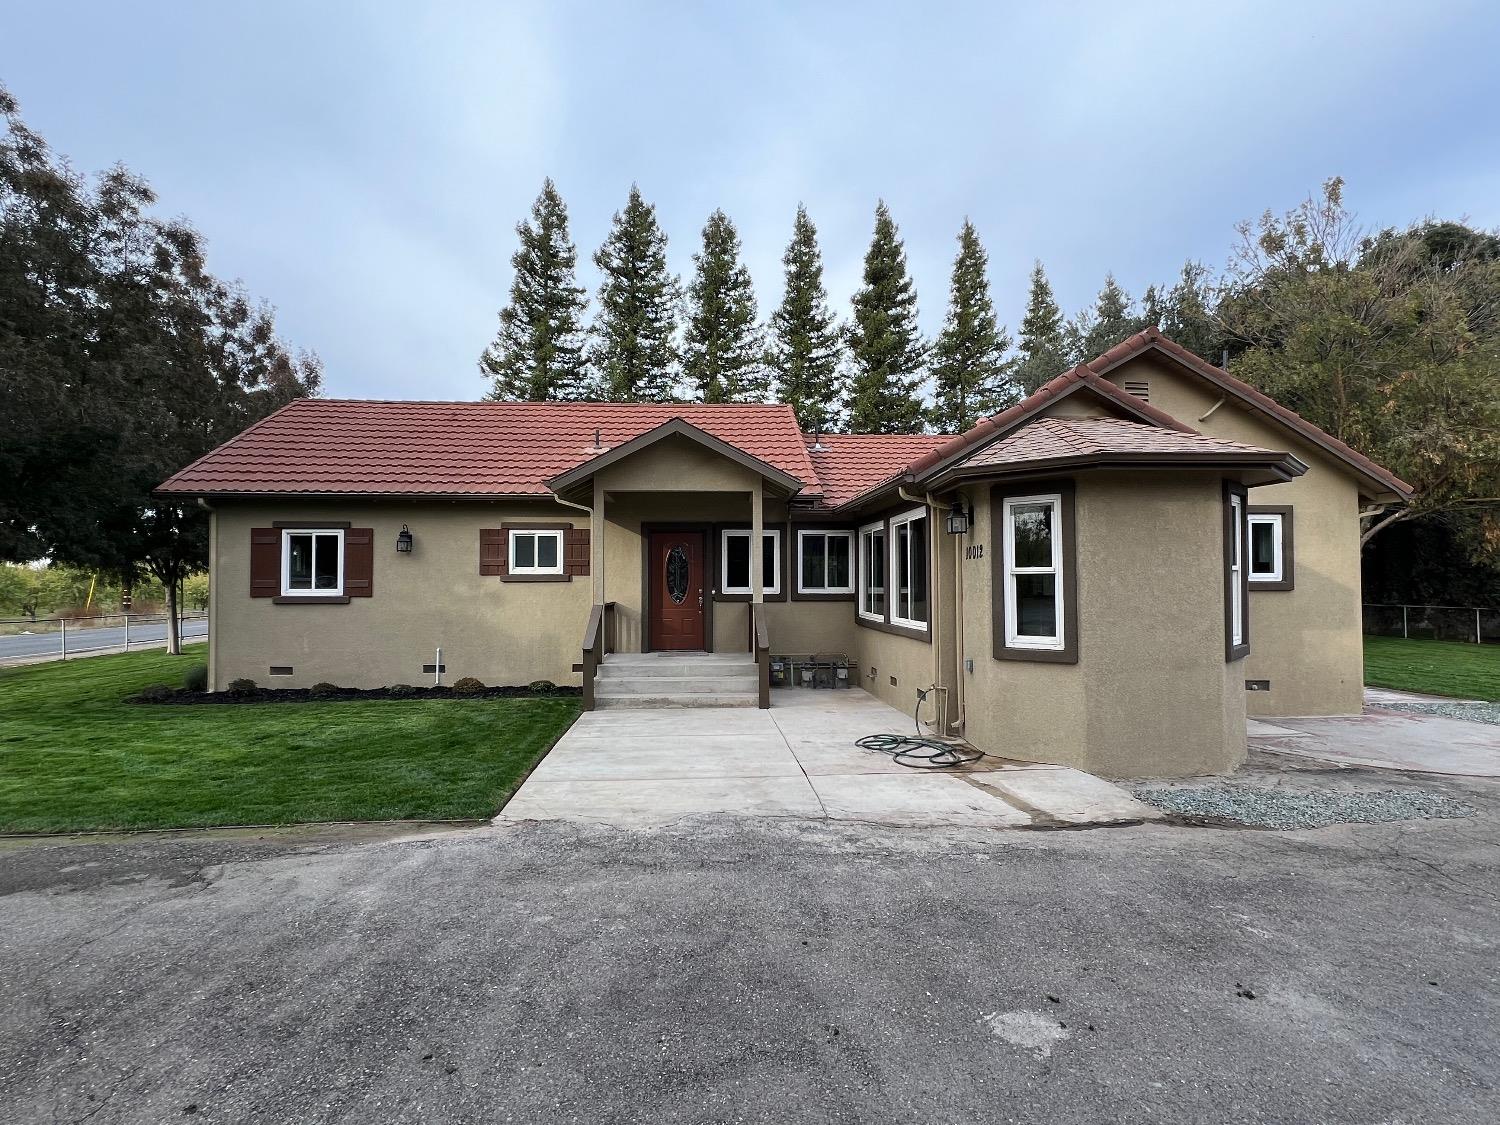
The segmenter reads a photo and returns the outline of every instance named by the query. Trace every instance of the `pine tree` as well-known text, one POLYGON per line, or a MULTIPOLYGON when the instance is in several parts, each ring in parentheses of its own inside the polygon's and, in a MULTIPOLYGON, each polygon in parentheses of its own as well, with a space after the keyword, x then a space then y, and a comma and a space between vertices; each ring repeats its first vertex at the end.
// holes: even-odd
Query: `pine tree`
POLYGON ((1146 326, 1145 317, 1133 313, 1133 303, 1130 297, 1119 285, 1112 273, 1107 273, 1104 285, 1097 297, 1093 308, 1086 318, 1080 318, 1076 355, 1083 361, 1094 359, 1146 326))
POLYGON ((1013 343, 1007 333, 999 326, 988 286, 986 253, 971 222, 966 220, 958 238, 959 249, 954 262, 946 322, 933 348, 933 373, 936 387, 931 422, 940 432, 961 433, 983 418, 1013 404, 1019 397, 1005 355, 1013 343))
POLYGON ((657 225, 654 206, 647 204, 634 184, 625 207, 614 215, 612 228, 603 245, 594 255, 594 261, 605 277, 598 293, 599 311, 594 327, 594 342, 590 353, 604 400, 631 402, 673 402, 677 370, 676 330, 680 291, 678 279, 668 272, 666 260, 667 238, 657 225))
POLYGON ((838 386, 843 342, 823 284, 823 266, 815 228, 802 204, 798 206, 792 239, 784 253, 785 289, 781 304, 771 318, 771 340, 765 360, 775 375, 777 400, 793 407, 802 430, 813 434, 833 427, 836 402, 841 398, 838 386))
POLYGON ((1019 344, 1020 360, 1015 377, 1024 392, 1029 394, 1068 368, 1070 356, 1063 317, 1041 263, 1037 261, 1033 267, 1027 310, 1021 323, 1019 344))
POLYGON ((576 282, 576 247, 570 239, 566 207, 550 177, 532 207, 531 222, 520 222, 515 229, 521 242, 511 260, 514 271, 509 305, 501 311, 499 334, 479 359, 481 370, 494 378, 488 398, 496 400, 576 400, 589 397, 589 379, 585 360, 583 316, 587 306, 586 290, 576 282))
POLYGON ((918 331, 916 294, 908 273, 904 248, 884 201, 877 205, 874 234, 865 258, 863 285, 853 298, 853 322, 848 332, 854 371, 847 395, 850 430, 856 433, 914 433, 923 430, 924 410, 919 394, 926 348, 918 331))
POLYGON ((720 210, 713 212, 703 231, 703 250, 694 256, 695 275, 688 288, 689 309, 683 349, 683 374, 699 400, 709 403, 765 401, 770 378, 763 364, 762 334, 757 322, 757 306, 749 271, 740 260, 741 244, 732 221, 720 210))

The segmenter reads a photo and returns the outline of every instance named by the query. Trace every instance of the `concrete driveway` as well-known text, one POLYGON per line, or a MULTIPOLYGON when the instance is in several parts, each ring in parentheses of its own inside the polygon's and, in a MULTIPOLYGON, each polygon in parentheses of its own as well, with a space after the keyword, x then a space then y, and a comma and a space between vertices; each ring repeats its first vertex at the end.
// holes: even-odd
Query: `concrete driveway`
POLYGON ((607 710, 585 713, 541 763, 497 818, 497 823, 545 819, 621 825, 662 825, 701 816, 782 817, 853 821, 902 826, 963 826, 1002 828, 1131 822, 1158 819, 1160 814, 1115 785, 1075 769, 986 758, 960 770, 918 770, 895 763, 889 756, 855 746, 856 739, 872 733, 914 733, 913 719, 857 688, 842 690, 777 689, 768 711, 748 708, 607 710))

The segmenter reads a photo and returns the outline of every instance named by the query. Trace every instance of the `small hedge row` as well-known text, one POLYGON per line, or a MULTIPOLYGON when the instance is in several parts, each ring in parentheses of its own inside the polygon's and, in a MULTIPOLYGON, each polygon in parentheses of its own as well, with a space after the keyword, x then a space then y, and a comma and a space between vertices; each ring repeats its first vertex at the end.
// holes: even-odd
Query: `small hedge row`
POLYGON ((201 704, 220 705, 250 703, 287 703, 362 700, 465 699, 533 697, 575 697, 581 695, 581 687, 560 687, 548 680, 538 680, 524 686, 489 687, 475 677, 462 677, 452 685, 420 687, 406 684, 370 689, 345 688, 328 682, 320 682, 309 688, 266 688, 245 677, 231 681, 224 692, 207 692, 207 668, 201 665, 188 670, 181 689, 165 684, 152 685, 130 698, 130 702, 148 704, 201 704))

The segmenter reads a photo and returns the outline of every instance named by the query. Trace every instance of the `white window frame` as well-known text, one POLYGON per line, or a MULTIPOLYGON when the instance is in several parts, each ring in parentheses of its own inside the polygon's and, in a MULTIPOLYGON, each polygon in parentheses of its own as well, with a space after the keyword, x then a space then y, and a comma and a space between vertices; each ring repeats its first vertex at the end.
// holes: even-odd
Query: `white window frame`
POLYGON ((1008 496, 1003 501, 1002 524, 1003 528, 1002 561, 1003 597, 1005 609, 1006 648, 1060 651, 1066 648, 1067 611, 1063 578, 1063 506, 1060 492, 1025 496, 1008 496), (1018 606, 1014 577, 1020 575, 1050 575, 1054 577, 1054 598, 1056 605, 1057 637, 1027 635, 1019 633, 1018 606), (1014 506, 1048 505, 1051 509, 1051 563, 1044 567, 1019 567, 1015 565, 1014 506))
MULTIPOLYGON (((868 536, 878 533, 884 540, 888 532, 883 520, 860 526, 857 533, 857 548, 858 552, 856 585, 857 591, 857 614, 862 619, 879 622, 885 622, 885 612, 876 613, 868 611, 866 607, 866 595, 877 592, 877 587, 867 585, 870 573, 868 536)), ((878 588, 878 592, 883 595, 887 594, 888 582, 878 588)), ((883 554, 888 554, 888 547, 884 543, 881 548, 883 554)), ((885 604, 887 611, 890 603, 886 601, 885 604)))
POLYGON ((1284 519, 1282 512, 1260 513, 1250 512, 1247 517, 1250 541, 1247 545, 1246 557, 1249 568, 1248 579, 1252 586, 1258 583, 1279 583, 1285 580, 1284 519), (1253 544, 1253 528, 1259 524, 1269 525, 1272 529, 1272 549, 1274 568, 1271 573, 1257 573, 1253 568, 1253 552, 1249 549, 1253 544))
MULTIPOLYGON (((749 528, 722 529, 720 544, 720 593, 734 595, 753 595, 753 556, 747 556, 750 567, 750 583, 742 587, 729 585, 727 572, 728 558, 727 544, 731 538, 745 538, 748 542, 753 530, 749 528)), ((772 572, 770 576, 762 575, 763 594, 780 594, 782 561, 781 533, 779 529, 762 529, 762 539, 771 539, 774 545, 772 556, 772 572)))
POLYGON ((1246 547, 1245 499, 1239 492, 1230 492, 1229 499, 1232 528, 1232 542, 1230 556, 1231 622, 1231 644, 1237 647, 1245 644, 1245 621, 1244 574, 1247 563, 1246 547))
MULTIPOLYGON (((887 536, 888 540, 887 603, 890 624, 925 632, 929 630, 929 622, 899 616, 900 598, 899 576, 900 572, 897 561, 898 528, 928 518, 927 508, 917 508, 892 517, 888 521, 887 536)), ((927 557, 921 561, 926 571, 928 612, 930 617, 932 609, 931 524, 929 520, 927 536, 927 557)), ((911 573, 910 536, 908 531, 907 548, 908 573, 911 573)))
MULTIPOLYGON (((280 587, 282 597, 342 597, 344 592, 345 568, 345 530, 340 528, 298 528, 282 528, 281 550, 280 587), (318 588, 314 585, 307 589, 293 589, 290 584, 290 541, 292 536, 334 536, 337 542, 337 584, 335 588, 318 588)), ((316 539, 309 565, 312 582, 316 583, 316 539)))
MULTIPOLYGON (((510 575, 563 575, 565 567, 564 546, 564 532, 560 529, 528 528, 508 529, 507 544, 507 570, 510 575), (532 537, 538 541, 543 537, 555 539, 557 546, 556 556, 557 562, 555 566, 518 566, 516 560, 516 546, 518 538, 524 536, 532 537)), ((534 543, 533 559, 540 559, 540 552, 534 543)))
POLYGON ((799 529, 797 533, 797 547, 796 570, 798 592, 810 594, 850 594, 854 592, 854 583, 857 564, 853 532, 843 529, 799 529), (828 572, 827 540, 835 537, 844 539, 848 545, 850 583, 843 586, 803 586, 803 564, 807 537, 819 536, 823 541, 824 578, 826 583, 828 572))

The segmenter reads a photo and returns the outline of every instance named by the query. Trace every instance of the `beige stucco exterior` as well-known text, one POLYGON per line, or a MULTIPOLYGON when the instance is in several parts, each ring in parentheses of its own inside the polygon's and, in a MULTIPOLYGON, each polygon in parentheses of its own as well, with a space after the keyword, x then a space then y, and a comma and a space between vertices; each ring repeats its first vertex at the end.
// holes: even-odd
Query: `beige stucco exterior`
POLYGON ((1150 355, 1129 361, 1106 375, 1112 383, 1147 381, 1150 386, 1150 402, 1200 432, 1273 449, 1289 450, 1309 466, 1306 474, 1290 482, 1254 488, 1250 494, 1250 506, 1288 505, 1293 508, 1295 588, 1287 591, 1250 589, 1251 651, 1245 662, 1244 679, 1270 681, 1270 691, 1251 693, 1246 703, 1251 716, 1357 714, 1362 710, 1363 670, 1359 525, 1360 487, 1353 476, 1324 452, 1263 415, 1223 402, 1219 392, 1202 380, 1150 355))

